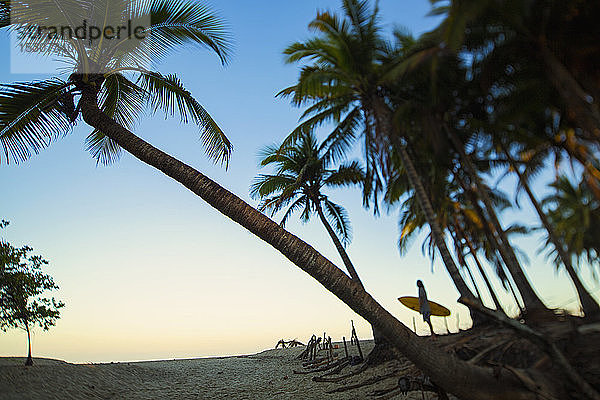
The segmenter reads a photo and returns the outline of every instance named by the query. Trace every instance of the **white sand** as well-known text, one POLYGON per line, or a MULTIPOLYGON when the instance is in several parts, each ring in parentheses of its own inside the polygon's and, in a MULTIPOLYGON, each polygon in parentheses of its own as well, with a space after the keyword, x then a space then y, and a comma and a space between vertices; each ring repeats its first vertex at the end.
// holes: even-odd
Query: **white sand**
MULTIPOLYGON (((0 399, 201 399, 356 399, 367 398, 369 393, 376 389, 394 386, 398 378, 390 378, 376 384, 342 393, 330 394, 326 392, 342 385, 329 383, 314 383, 311 378, 316 374, 298 375, 293 373, 293 369, 302 370, 301 362, 295 359, 303 348, 269 350, 250 356, 128 363, 100 364, 74 364, 48 359, 34 359, 34 367, 25 367, 23 358, 0 358, 0 399)), ((372 376, 381 375, 389 371, 392 366, 385 365, 365 372, 342 383, 347 384, 356 383, 372 376)), ((397 396, 404 399, 421 399, 421 392, 408 397, 397 396)), ((365 343, 365 351, 370 351, 370 343, 365 343)), ((425 395, 428 400, 436 397, 432 394, 425 395)))

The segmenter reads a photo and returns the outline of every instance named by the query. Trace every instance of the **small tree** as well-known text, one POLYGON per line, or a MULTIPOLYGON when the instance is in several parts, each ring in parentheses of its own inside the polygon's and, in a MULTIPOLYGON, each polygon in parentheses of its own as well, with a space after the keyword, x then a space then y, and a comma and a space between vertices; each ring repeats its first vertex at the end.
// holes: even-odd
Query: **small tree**
MULTIPOLYGON (((63 303, 52 298, 42 297, 43 293, 50 290, 58 289, 52 277, 42 271, 42 266, 49 263, 40 256, 31 254, 33 249, 27 245, 17 249, 9 243, 4 241, 0 241, 0 328, 4 331, 11 328, 21 328, 27 332, 28 344, 28 355, 25 365, 34 365, 31 353, 31 338, 30 329, 37 325, 46 330, 55 325, 56 321, 60 317, 59 309, 65 307, 63 303)), ((0 224, 1 229, 9 223, 3 220, 0 224)))

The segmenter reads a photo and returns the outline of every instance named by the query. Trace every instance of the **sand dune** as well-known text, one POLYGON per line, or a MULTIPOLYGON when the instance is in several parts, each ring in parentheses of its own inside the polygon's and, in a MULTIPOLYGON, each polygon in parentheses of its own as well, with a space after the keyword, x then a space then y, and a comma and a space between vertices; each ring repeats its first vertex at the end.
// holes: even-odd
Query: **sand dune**
MULTIPOLYGON (((301 368, 301 364, 295 358, 303 348, 269 350, 249 356, 109 364, 72 364, 57 360, 43 359, 34 359, 35 364, 32 368, 23 366, 24 358, 0 358, 0 398, 5 399, 194 399, 352 399, 368 398, 367 394, 373 390, 393 385, 395 380, 389 379, 374 385, 344 393, 330 394, 325 393, 339 385, 313 382, 310 375, 295 375, 292 370, 301 368)), ((385 366, 361 374, 361 380, 382 372, 385 366)), ((421 393, 413 398, 421 399, 421 393)), ((370 345, 365 345, 367 352, 370 345)), ((413 397, 399 397, 409 399, 413 397)))

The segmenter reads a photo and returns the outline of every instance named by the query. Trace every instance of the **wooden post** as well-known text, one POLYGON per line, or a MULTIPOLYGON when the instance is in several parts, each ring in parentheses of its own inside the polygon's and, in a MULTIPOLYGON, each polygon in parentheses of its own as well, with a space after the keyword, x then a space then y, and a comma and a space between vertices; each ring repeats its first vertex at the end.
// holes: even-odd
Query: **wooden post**
POLYGON ((343 339, 345 354, 346 358, 350 357, 349 356, 346 342, 345 336, 344 335, 343 339))
POLYGON ((458 312, 457 315, 457 331, 460 332, 460 318, 458 312))
POLYGON ((359 343, 359 339, 358 338, 352 321, 352 336, 354 339, 356 343, 359 353, 361 360, 364 360, 364 357, 359 343))
POLYGON ((358 338, 356 336, 356 342, 359 353, 360 356, 363 361, 364 359, 363 354, 360 346, 358 338))
POLYGON ((412 318, 413 322, 413 329, 415 333, 416 335, 417 333, 416 325, 416 321, 415 317, 412 318))

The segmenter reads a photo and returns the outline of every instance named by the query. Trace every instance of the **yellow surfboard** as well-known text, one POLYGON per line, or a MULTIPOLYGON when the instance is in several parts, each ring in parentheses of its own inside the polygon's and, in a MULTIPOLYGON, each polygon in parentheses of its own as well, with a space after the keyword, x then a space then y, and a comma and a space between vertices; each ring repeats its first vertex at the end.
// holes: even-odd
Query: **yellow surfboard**
MULTIPOLYGON (((432 301, 428 301, 432 316, 441 316, 443 317, 448 316, 451 314, 449 309, 437 303, 432 301)), ((398 299, 403 305, 415 311, 419 312, 420 310, 419 301, 418 297, 410 296, 399 297, 398 299)))

